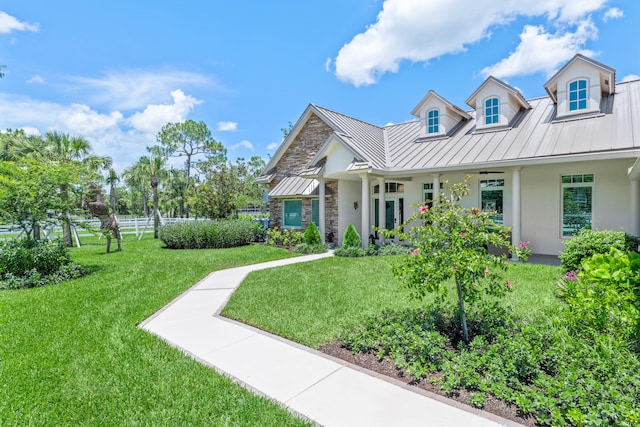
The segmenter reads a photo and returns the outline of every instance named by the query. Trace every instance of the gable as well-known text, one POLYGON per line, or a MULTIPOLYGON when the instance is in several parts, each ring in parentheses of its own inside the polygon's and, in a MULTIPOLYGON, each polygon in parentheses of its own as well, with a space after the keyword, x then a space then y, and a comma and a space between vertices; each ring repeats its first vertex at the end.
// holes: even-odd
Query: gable
POLYGON ((476 129, 482 129, 493 128, 510 126, 519 111, 530 109, 531 105, 527 102, 518 90, 496 78, 490 75, 473 93, 465 102, 476 111, 476 129))

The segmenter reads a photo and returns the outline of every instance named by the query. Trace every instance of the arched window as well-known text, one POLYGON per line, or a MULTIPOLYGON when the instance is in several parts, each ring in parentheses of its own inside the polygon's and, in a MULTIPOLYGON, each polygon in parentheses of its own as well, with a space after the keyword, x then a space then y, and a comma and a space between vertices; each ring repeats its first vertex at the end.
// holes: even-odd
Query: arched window
POLYGON ((579 80, 572 81, 569 85, 569 90, 568 94, 569 98, 569 111, 575 111, 585 109, 587 108, 588 90, 587 79, 577 79, 579 80))
POLYGON ((485 124, 487 125, 499 123, 499 100, 496 96, 485 100, 485 124))
POLYGON ((427 126, 428 134, 438 133, 439 131, 439 110, 437 109, 433 109, 428 111, 427 116, 427 126))

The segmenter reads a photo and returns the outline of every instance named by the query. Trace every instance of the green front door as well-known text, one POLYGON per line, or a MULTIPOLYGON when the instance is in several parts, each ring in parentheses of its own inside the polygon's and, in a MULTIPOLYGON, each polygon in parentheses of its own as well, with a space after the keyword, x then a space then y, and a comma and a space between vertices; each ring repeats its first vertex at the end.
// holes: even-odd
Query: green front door
POLYGON ((395 227, 395 201, 393 200, 386 200, 385 203, 385 217, 386 215, 385 229, 390 230, 394 229, 395 227))

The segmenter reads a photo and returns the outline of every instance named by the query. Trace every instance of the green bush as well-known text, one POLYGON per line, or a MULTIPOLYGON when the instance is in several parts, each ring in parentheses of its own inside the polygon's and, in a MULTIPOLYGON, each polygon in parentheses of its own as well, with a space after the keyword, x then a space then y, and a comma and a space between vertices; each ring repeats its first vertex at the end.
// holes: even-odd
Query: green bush
POLYGON ((53 284, 85 275, 88 271, 83 267, 72 262, 64 242, 60 239, 52 241, 46 240, 22 239, 0 241, 0 289, 13 289, 37 287, 49 284, 53 284))
POLYGON ((255 229, 254 225, 251 221, 231 219, 231 220, 198 221, 178 223, 161 226, 159 230, 159 237, 163 242, 167 248, 174 249, 230 248, 249 244, 255 235, 255 229))
POLYGON ((359 248, 361 244, 361 240, 360 236, 355 228, 353 224, 349 224, 345 231, 343 235, 343 248, 348 248, 355 247, 359 248))
POLYGON ((581 262, 583 258, 588 258, 596 254, 604 254, 608 253, 611 247, 627 252, 630 251, 638 252, 638 238, 627 234, 622 231, 605 230, 601 231, 595 230, 584 229, 568 240, 563 243, 565 247, 560 255, 562 267, 565 272, 579 270, 581 266, 581 262))
POLYGON ((276 227, 267 230, 266 244, 274 246, 282 246, 292 248, 304 242, 304 237, 303 233, 294 230, 286 229, 281 230, 276 227))
POLYGON ((312 221, 307 228, 304 233, 304 242, 309 245, 316 245, 322 243, 322 238, 319 230, 315 224, 312 221))
POLYGON ((323 253, 327 252, 327 246, 321 243, 313 244, 302 243, 295 246, 294 252, 298 253, 307 254, 316 254, 323 253))
POLYGON ((359 247, 347 247, 343 246, 334 250, 334 255, 342 257, 363 257, 368 255, 366 250, 359 247))

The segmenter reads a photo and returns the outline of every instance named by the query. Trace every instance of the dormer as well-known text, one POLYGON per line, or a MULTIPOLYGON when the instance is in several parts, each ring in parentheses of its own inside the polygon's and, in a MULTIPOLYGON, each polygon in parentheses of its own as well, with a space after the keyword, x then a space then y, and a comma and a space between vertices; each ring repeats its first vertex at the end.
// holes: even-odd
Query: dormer
POLYGON ((465 102, 476 111, 476 129, 480 130, 505 127, 508 127, 518 112, 532 108, 530 104, 526 101, 519 91, 511 86, 490 75, 465 102))
POLYGON ((472 119, 470 115, 441 96, 431 89, 412 111, 411 114, 420 119, 420 138, 439 137, 448 136, 460 121, 472 119))
POLYGON ((547 92, 557 107, 556 119, 568 118, 572 116, 593 113, 601 113, 600 107, 602 98, 611 95, 615 92, 615 70, 605 65, 579 54, 577 54, 554 75, 547 82, 544 86, 547 92))

